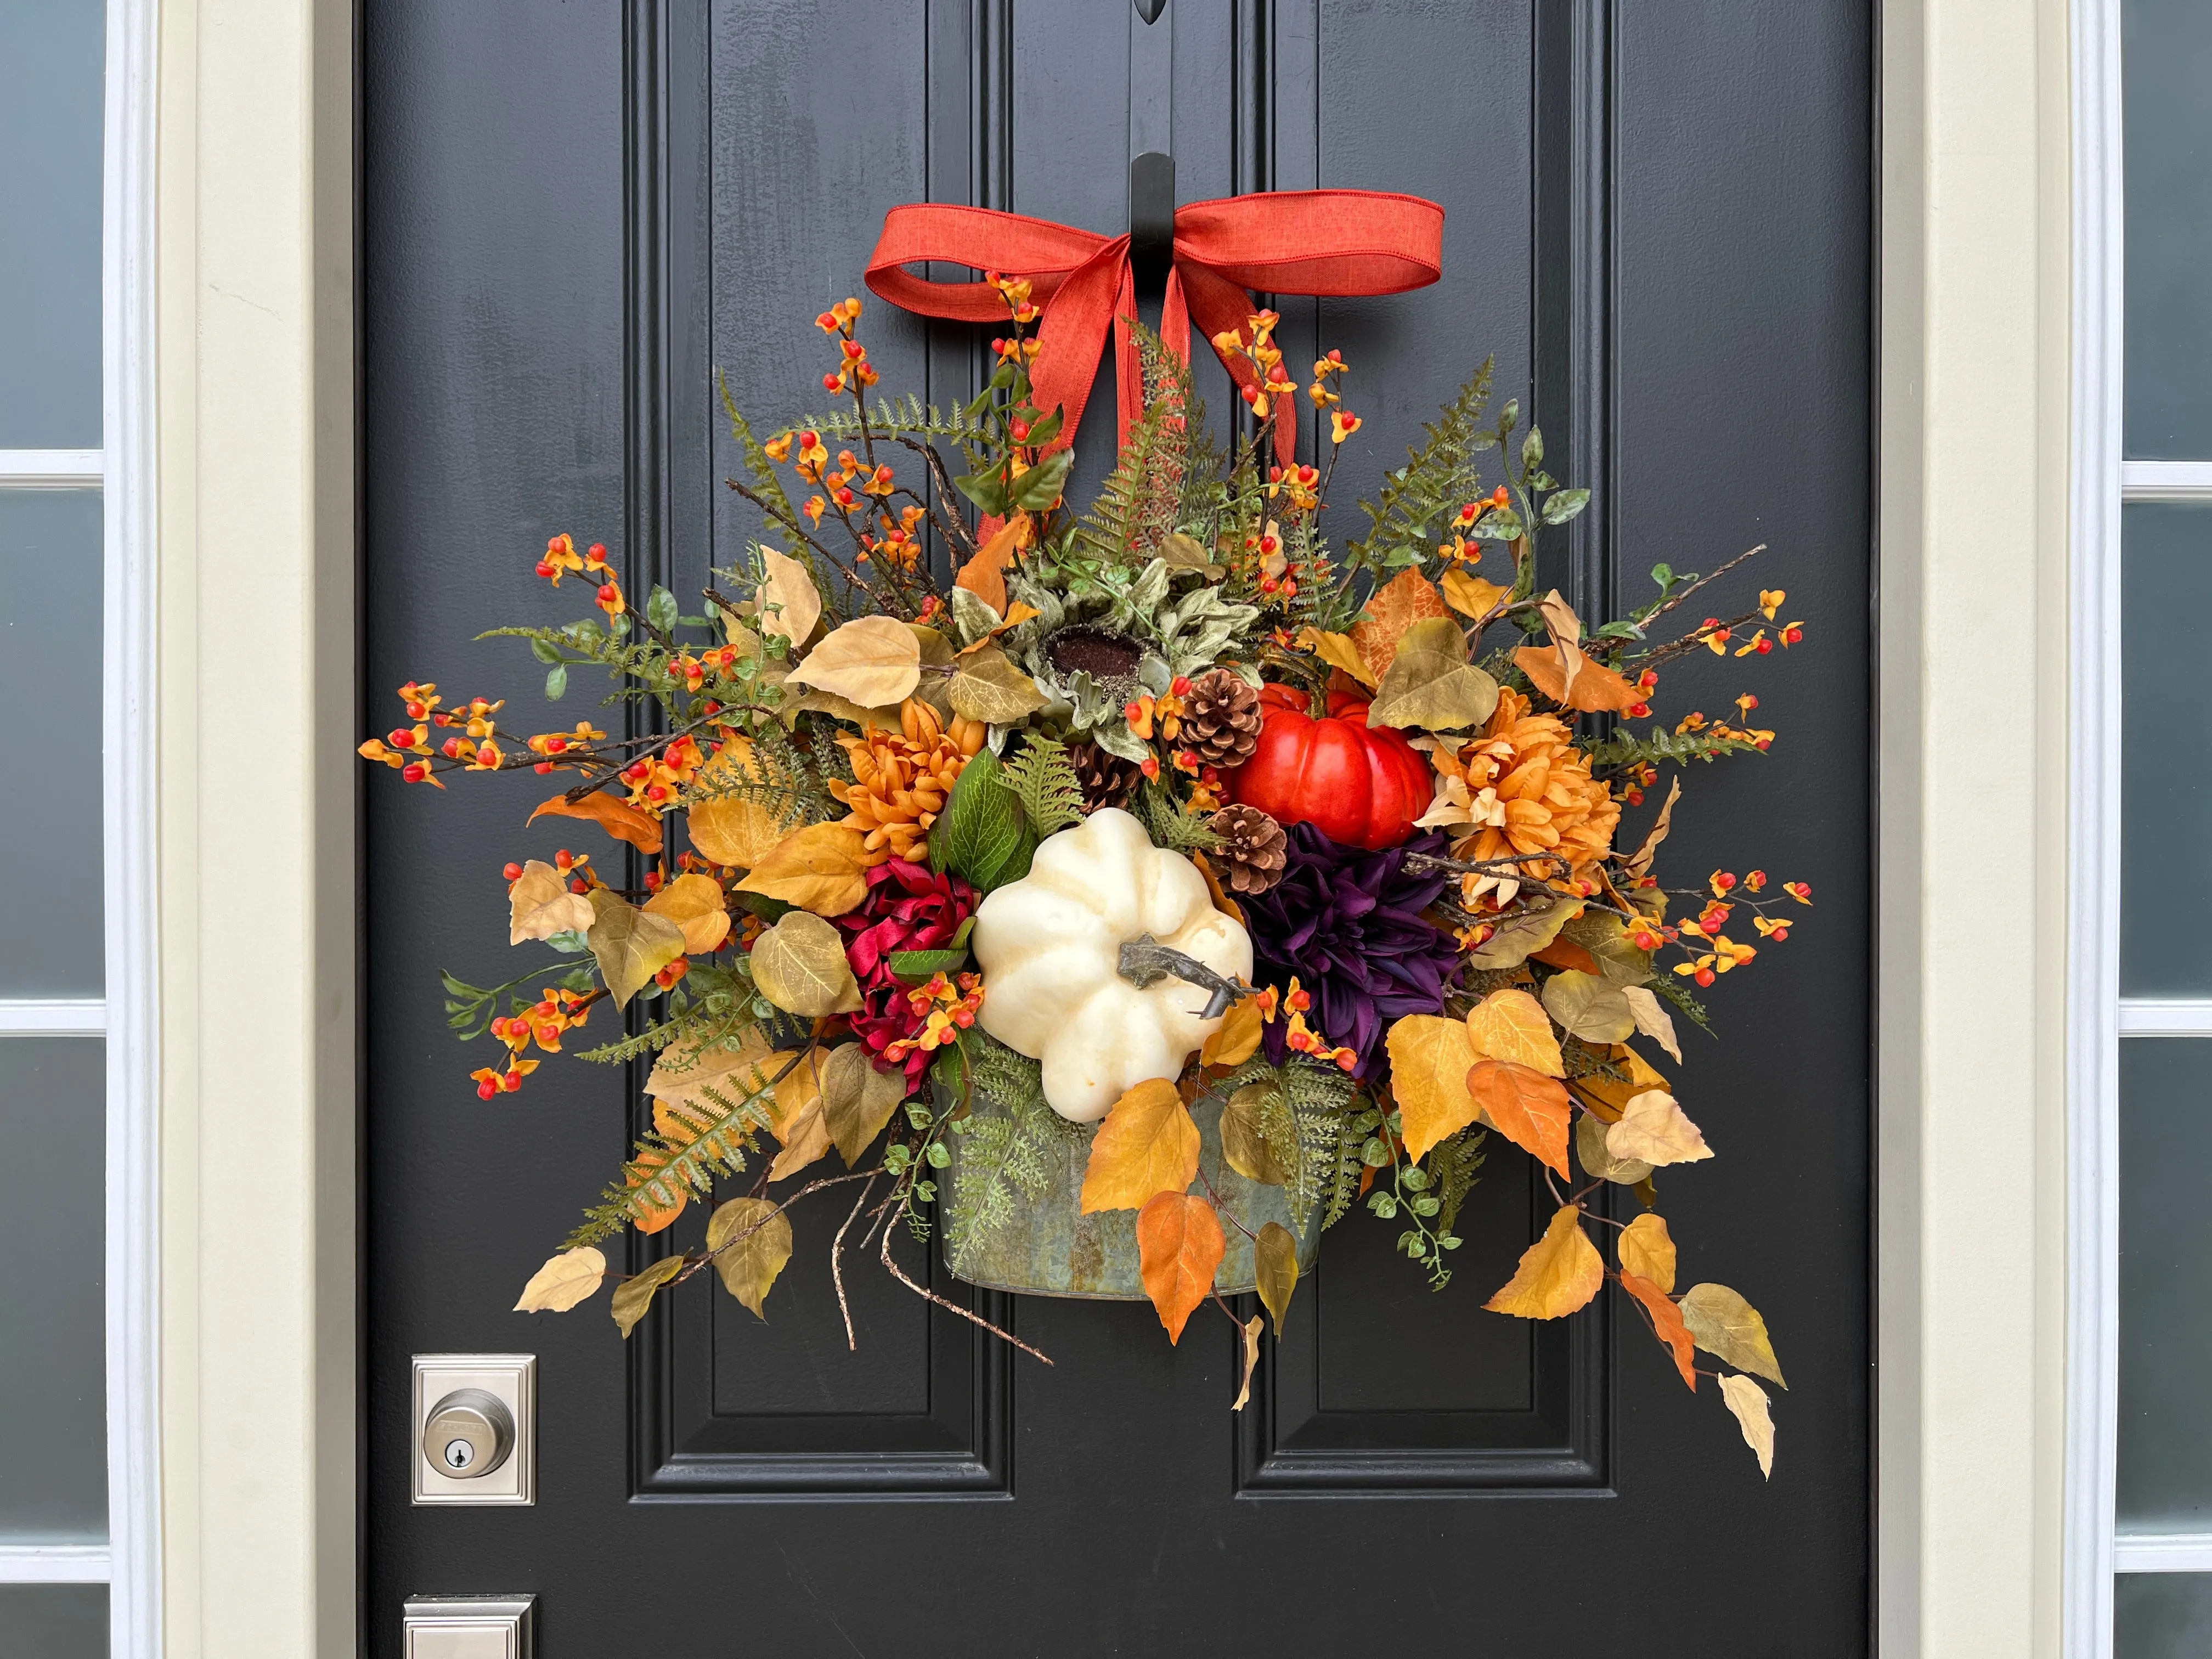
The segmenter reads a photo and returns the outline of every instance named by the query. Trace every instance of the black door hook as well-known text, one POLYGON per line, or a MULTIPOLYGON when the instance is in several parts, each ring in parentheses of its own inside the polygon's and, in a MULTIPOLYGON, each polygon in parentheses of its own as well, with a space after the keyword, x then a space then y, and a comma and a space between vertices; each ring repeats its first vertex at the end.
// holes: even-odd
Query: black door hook
POLYGON ((1170 155, 1150 150, 1133 158, 1130 165, 1129 207, 1130 258, 1133 272, 1140 285, 1164 287, 1172 264, 1176 201, 1174 162, 1170 155))

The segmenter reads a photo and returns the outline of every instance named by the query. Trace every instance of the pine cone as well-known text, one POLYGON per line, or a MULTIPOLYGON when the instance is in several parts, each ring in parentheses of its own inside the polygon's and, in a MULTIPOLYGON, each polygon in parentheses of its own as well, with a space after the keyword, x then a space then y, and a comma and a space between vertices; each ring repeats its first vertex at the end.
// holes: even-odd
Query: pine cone
POLYGON ((1230 669, 1214 668, 1195 678, 1184 701, 1182 738, 1197 755, 1201 765, 1224 768, 1238 766, 1251 757, 1258 743, 1262 720, 1258 691, 1230 669))
POLYGON ((1069 745, 1068 757, 1079 781, 1085 811, 1095 811, 1106 807, 1126 808, 1133 797, 1143 775, 1139 764, 1120 757, 1090 742, 1079 742, 1069 745))
POLYGON ((1212 814, 1208 826, 1222 838, 1222 846, 1212 855, 1219 868, 1226 872, 1231 890, 1255 895, 1273 888, 1284 877, 1286 860, 1286 835, 1281 825, 1267 813, 1249 805, 1232 805, 1212 814))

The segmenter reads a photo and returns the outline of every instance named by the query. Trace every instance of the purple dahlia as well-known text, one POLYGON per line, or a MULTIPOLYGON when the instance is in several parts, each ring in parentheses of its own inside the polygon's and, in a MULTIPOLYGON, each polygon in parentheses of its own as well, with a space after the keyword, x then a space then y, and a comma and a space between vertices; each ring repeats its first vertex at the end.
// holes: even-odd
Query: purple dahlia
MULTIPOLYGON (((864 1006, 851 1016, 851 1025, 884 1070, 899 1062, 884 1062, 881 1056, 893 1042, 914 1037, 927 1022, 891 971, 889 957, 896 951, 945 949, 976 906, 974 890, 965 880, 930 871, 925 865, 894 857, 867 871, 868 895, 860 906, 836 921, 847 936, 846 954, 859 982, 864 1006)), ((910 1085, 918 1085, 933 1055, 918 1048, 902 1063, 910 1085)))
MULTIPOLYGON (((1333 1045, 1352 1048, 1360 1056, 1354 1074, 1365 1079, 1379 1064, 1383 1036, 1392 1020, 1407 1013, 1438 1013, 1461 958, 1456 941, 1421 916, 1451 878, 1444 872, 1413 874, 1403 868, 1408 853, 1440 853, 1447 837, 1433 831, 1393 848, 1374 853, 1336 842, 1310 823, 1299 823, 1290 830, 1284 878, 1267 893, 1243 897, 1259 979, 1286 988, 1293 975, 1313 999, 1307 1023, 1333 1045)), ((1283 1063, 1287 1021, 1279 1018, 1266 1029, 1267 1052, 1272 1062, 1283 1063)))

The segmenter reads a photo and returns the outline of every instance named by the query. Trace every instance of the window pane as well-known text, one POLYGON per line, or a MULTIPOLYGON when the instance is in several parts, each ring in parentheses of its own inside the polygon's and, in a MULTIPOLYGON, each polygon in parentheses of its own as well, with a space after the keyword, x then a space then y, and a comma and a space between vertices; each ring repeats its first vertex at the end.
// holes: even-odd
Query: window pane
POLYGON ((0 1036, 0 1542, 82 1542, 104 1540, 106 1528, 103 1311, 104 1088, 103 1045, 97 1036, 0 1036))
POLYGON ((2115 1582, 2115 1659, 2197 1659, 2212 1651, 2212 1577, 2192 1574, 2128 1574, 2119 1576, 2115 1582))
POLYGON ((8 948, 0 949, 0 998, 98 996, 103 982, 100 823, 101 505, 97 491, 0 491, 0 776, 9 781, 0 799, 0 915, 6 915, 8 948))
POLYGON ((2131 458, 2212 459, 2212 8, 2201 0, 2126 0, 2123 9, 2126 227, 2125 448, 2131 458))
POLYGON ((103 0, 7 0, 0 8, 0 448, 98 447, 101 445, 101 248, 104 11, 103 0))
POLYGON ((4 1652, 39 1659, 104 1659, 108 1653, 108 1590, 105 1584, 0 1584, 0 1637, 4 1637, 4 1652))
POLYGON ((2212 617, 2212 505, 2140 503, 2124 509, 2124 823, 2122 989, 2129 995, 2212 996, 2212 884, 2174 878, 2199 866, 2212 842, 2212 701, 2204 695, 2203 668, 2212 617))

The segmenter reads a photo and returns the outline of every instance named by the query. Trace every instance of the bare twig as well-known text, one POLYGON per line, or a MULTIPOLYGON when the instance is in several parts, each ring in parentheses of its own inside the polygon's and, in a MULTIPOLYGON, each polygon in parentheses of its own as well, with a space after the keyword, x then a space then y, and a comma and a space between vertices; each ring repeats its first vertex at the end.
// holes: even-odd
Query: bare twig
POLYGON ((892 1259, 890 1253, 891 1230, 884 1228, 879 1256, 886 1269, 903 1285, 929 1302, 961 1316, 1049 1366, 1054 1364, 1047 1355, 972 1311, 913 1280, 892 1259))
POLYGON ((866 1185, 863 1186, 854 1205, 834 1238, 831 1259, 833 1279, 848 1340, 848 1351, 856 1351, 857 1342, 842 1273, 842 1254, 847 1232, 860 1213, 872 1187, 877 1170, 870 1169, 866 1185))
POLYGON ((1747 561, 1766 550, 1767 544, 1760 544, 1735 556, 1710 574, 1700 577, 1662 604, 1644 620, 1646 625, 1682 605, 1695 593, 1747 561))

